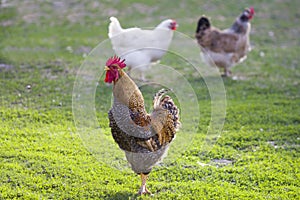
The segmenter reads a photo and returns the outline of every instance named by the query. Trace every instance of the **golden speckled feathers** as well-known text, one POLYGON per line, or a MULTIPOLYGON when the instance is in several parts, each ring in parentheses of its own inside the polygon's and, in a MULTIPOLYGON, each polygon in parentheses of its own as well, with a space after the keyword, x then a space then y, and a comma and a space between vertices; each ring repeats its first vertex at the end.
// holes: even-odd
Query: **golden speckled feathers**
MULTIPOLYGON (((151 152, 159 149, 163 146, 169 143, 173 140, 174 136, 180 125, 179 118, 179 111, 172 99, 168 96, 163 96, 166 91, 164 90, 159 91, 155 96, 153 104, 154 108, 152 113, 148 114, 145 109, 143 96, 136 84, 131 80, 127 74, 120 70, 120 78, 115 82, 113 90, 114 98, 124 105, 128 107, 130 114, 131 120, 137 125, 147 130, 154 132, 153 137, 146 138, 142 135, 138 138, 135 139, 131 136, 132 141, 126 144, 133 143, 138 144, 142 148, 146 148, 151 152)), ((119 145, 122 149, 122 141, 129 140, 124 138, 126 137, 126 133, 117 127, 113 127, 117 125, 117 123, 112 123, 114 121, 112 113, 110 119, 112 126, 112 132, 114 132, 114 138, 118 138, 117 141, 115 140, 119 145), (123 137, 122 139, 117 137, 123 137)))

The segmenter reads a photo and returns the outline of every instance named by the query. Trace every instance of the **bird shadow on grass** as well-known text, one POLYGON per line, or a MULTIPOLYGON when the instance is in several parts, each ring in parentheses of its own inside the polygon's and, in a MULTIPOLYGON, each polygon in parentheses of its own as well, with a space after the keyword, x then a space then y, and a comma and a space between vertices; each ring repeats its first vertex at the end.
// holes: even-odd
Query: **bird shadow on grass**
POLYGON ((111 194, 103 199, 108 200, 130 200, 139 199, 137 198, 141 196, 136 193, 122 192, 118 192, 116 193, 111 194))

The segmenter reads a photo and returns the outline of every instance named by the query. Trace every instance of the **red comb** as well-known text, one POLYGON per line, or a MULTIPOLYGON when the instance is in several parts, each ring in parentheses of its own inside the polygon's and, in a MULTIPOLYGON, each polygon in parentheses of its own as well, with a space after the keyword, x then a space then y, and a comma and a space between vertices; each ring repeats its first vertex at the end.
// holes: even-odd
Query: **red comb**
POLYGON ((249 8, 251 15, 254 15, 255 12, 253 7, 251 7, 249 8))
POLYGON ((125 59, 121 60, 121 58, 115 55, 115 56, 112 57, 107 60, 106 65, 106 66, 110 66, 114 64, 116 64, 121 68, 127 67, 126 66, 125 62, 124 64, 125 59))

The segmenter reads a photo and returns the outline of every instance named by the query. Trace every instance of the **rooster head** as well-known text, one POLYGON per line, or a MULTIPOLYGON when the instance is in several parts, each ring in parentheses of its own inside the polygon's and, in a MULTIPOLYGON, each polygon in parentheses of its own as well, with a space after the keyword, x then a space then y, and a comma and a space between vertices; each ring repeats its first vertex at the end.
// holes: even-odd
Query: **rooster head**
POLYGON ((123 69, 127 65, 124 63, 125 59, 121 60, 122 59, 116 56, 113 56, 107 60, 105 68, 106 72, 105 80, 103 80, 107 83, 111 83, 117 81, 119 78, 119 70, 123 69))

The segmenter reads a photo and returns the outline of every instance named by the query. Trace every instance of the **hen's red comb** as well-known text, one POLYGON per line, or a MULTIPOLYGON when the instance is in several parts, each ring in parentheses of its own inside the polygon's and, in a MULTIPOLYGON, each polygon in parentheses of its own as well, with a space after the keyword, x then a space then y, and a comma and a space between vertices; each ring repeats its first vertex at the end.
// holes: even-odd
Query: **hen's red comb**
POLYGON ((107 67, 108 65, 108 67, 113 65, 116 64, 121 68, 127 67, 126 66, 125 62, 124 64, 125 59, 121 60, 121 58, 115 55, 115 56, 112 57, 107 60, 106 65, 107 67))
POLYGON ((251 15, 254 15, 255 12, 253 7, 251 7, 249 8, 251 15))

